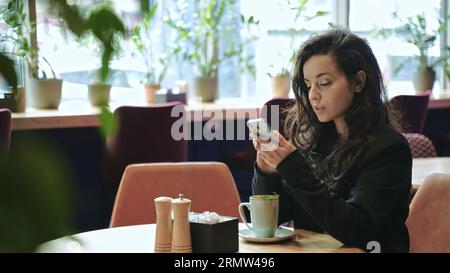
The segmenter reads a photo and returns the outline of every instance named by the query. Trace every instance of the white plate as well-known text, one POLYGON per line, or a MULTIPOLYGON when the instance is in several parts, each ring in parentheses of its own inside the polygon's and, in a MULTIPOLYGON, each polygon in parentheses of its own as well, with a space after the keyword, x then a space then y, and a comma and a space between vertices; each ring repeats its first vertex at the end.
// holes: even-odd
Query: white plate
POLYGON ((294 233, 292 230, 281 228, 277 228, 276 232, 275 233, 275 237, 267 238, 263 238, 255 237, 255 236, 252 230, 248 229, 239 230, 239 236, 245 240, 251 242, 264 243, 277 242, 289 239, 293 237, 294 233))

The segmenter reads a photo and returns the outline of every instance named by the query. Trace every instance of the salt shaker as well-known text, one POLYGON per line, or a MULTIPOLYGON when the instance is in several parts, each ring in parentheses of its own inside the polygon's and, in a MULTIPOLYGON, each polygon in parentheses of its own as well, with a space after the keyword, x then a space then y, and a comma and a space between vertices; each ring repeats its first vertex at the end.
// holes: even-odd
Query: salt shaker
POLYGON ((172 246, 172 252, 185 253, 191 253, 192 249, 190 227, 188 215, 190 210, 191 200, 184 198, 184 194, 179 194, 179 198, 172 200, 171 204, 174 217, 173 223, 172 246))
POLYGON ((154 199, 155 207, 157 216, 156 219, 156 230, 154 252, 171 252, 172 242, 172 218, 171 203, 173 199, 169 197, 162 196, 154 199))

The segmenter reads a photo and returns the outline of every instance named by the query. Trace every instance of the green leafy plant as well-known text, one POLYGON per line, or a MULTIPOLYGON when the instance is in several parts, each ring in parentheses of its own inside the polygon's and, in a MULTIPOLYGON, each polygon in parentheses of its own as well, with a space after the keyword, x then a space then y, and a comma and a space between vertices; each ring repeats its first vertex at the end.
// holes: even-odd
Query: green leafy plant
POLYGON ((103 139, 107 140, 109 138, 116 132, 117 128, 117 124, 118 122, 113 113, 107 106, 101 106, 100 111, 99 115, 98 113, 98 118, 100 122, 100 127, 99 127, 101 135, 102 135, 103 139))
POLYGON ((9 1, 6 7, 0 9, 0 21, 8 26, 8 28, 0 33, 0 41, 3 45, 2 52, 10 52, 20 57, 25 59, 30 49, 29 41, 27 36, 31 31, 26 23, 26 15, 23 10, 24 6, 23 2, 18 0, 9 1), (6 49, 7 45, 12 49, 6 49))
MULTIPOLYGON (((443 55, 435 58, 428 55, 429 49, 433 47, 442 33, 447 29, 447 18, 444 20, 438 19, 438 28, 431 30, 429 30, 427 21, 424 13, 418 14, 414 16, 403 19, 398 15, 398 12, 394 12, 393 17, 401 22, 401 26, 394 28, 380 28, 382 27, 375 28, 374 33, 377 37, 387 38, 394 35, 403 39, 408 43, 414 45, 418 50, 419 55, 409 58, 418 60, 419 65, 418 70, 423 71, 433 69, 437 66, 443 64, 446 68, 450 51, 450 47, 446 47, 443 51, 443 55)), ((395 68, 394 74, 399 72, 406 62, 403 62, 395 68)), ((450 71, 445 68, 448 79, 450 79, 450 71)))
MULTIPOLYGON (((289 37, 290 45, 290 54, 287 59, 287 60, 282 56, 281 52, 277 51, 278 60, 282 60, 282 64, 274 64, 270 65, 271 69, 275 72, 269 73, 268 71, 267 75, 272 78, 276 76, 290 76, 291 70, 297 54, 298 47, 296 43, 298 37, 302 34, 307 32, 301 27, 296 27, 294 28, 289 28, 287 31, 287 36, 289 37)), ((308 22, 317 18, 323 17, 329 14, 328 12, 324 11, 317 11, 314 15, 310 16, 304 15, 308 4, 309 0, 296 0, 295 5, 291 0, 287 0, 287 3, 295 13, 294 21, 300 26, 302 23, 300 19, 304 22, 308 22)))
POLYGON ((124 25, 120 18, 115 13, 110 4, 111 3, 105 2, 93 7, 87 15, 82 15, 82 14, 76 5, 69 5, 65 0, 51 0, 54 9, 64 21, 69 30, 81 39, 89 35, 93 36, 98 46, 101 66, 99 72, 99 83, 105 83, 110 72, 110 62, 114 56, 120 50, 120 39, 127 33, 124 25))
POLYGON ((100 50, 101 64, 99 79, 101 83, 105 82, 109 74, 110 70, 109 68, 110 62, 114 55, 119 51, 120 45, 120 38, 126 33, 125 28, 121 20, 115 13, 111 6, 103 4, 93 9, 86 21, 86 30, 94 35, 95 38, 100 50))
MULTIPOLYGON (((176 14, 182 14, 176 19, 169 18, 165 21, 169 26, 177 31, 177 40, 176 42, 179 46, 173 50, 182 56, 182 59, 196 66, 201 76, 216 77, 218 72, 219 65, 223 62, 232 58, 237 58, 241 69, 255 75, 255 69, 253 63, 253 56, 246 56, 244 47, 256 39, 256 36, 250 35, 239 42, 233 42, 224 50, 220 49, 221 42, 226 39, 226 35, 230 35, 234 31, 229 24, 223 24, 224 16, 235 4, 236 0, 212 0, 210 1, 194 0, 194 8, 192 11, 179 9, 176 14), (182 15, 188 13, 193 16, 194 20, 184 20, 182 15)), ((258 25, 259 21, 256 21, 251 15, 248 19, 241 15, 240 20, 241 24, 248 28, 252 25, 258 25)), ((177 7, 187 7, 187 5, 177 4, 177 7)))
POLYGON ((17 94, 17 86, 18 82, 14 64, 14 61, 11 59, 5 54, 1 52, 0 53, 0 73, 6 81, 12 88, 14 93, 17 94))
POLYGON ((35 136, 17 136, 9 157, 0 157, 0 185, 2 189, 0 193, 0 213, 2 217, 0 224, 0 253, 7 252, 34 252, 37 246, 47 241, 75 233, 70 219, 74 216, 71 205, 71 197, 72 174, 63 156, 51 143, 35 136))
POLYGON ((31 77, 37 79, 47 79, 48 77, 44 69, 42 69, 42 62, 46 64, 50 70, 53 78, 56 78, 56 74, 53 68, 46 58, 40 55, 37 49, 30 46, 29 39, 29 35, 35 31, 35 26, 27 23, 26 18, 26 14, 24 11, 24 4, 22 0, 10 0, 5 8, 0 9, 0 22, 4 22, 8 26, 7 31, 0 33, 0 43, 4 43, 5 47, 1 50, 4 52, 9 52, 26 61, 28 65, 29 72, 31 77), (6 45, 10 47, 10 50, 5 49, 6 45))
POLYGON ((144 80, 144 84, 151 84, 160 85, 164 77, 170 63, 168 60, 171 57, 167 54, 155 52, 154 47, 154 43, 150 37, 150 33, 154 27, 154 18, 157 7, 157 1, 150 7, 142 21, 134 27, 131 31, 131 39, 135 46, 137 50, 143 59, 145 63, 147 69, 144 80))

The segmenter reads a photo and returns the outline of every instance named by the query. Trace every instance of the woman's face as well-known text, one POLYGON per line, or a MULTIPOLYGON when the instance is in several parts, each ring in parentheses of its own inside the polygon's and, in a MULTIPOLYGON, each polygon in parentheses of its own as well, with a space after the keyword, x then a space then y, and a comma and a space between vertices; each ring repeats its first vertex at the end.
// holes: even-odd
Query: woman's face
POLYGON ((355 88, 350 86, 345 76, 337 67, 332 57, 328 55, 315 55, 305 62, 303 67, 304 81, 309 90, 308 97, 311 105, 319 121, 325 123, 333 120, 339 133, 344 134, 346 129, 345 118, 344 120, 345 114, 352 102, 355 90, 355 88))

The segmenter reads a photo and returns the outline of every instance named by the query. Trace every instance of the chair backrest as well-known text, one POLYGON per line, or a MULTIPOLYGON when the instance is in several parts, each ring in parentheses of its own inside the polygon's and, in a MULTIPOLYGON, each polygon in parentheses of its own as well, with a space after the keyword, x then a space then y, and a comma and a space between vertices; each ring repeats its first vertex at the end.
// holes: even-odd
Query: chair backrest
POLYGON ((187 161, 187 139, 175 140, 171 134, 172 125, 181 117, 171 117, 172 108, 182 105, 178 102, 143 107, 133 106, 124 106, 117 108, 114 112, 114 116, 117 121, 117 130, 113 137, 108 141, 108 149, 102 172, 103 179, 109 184, 118 185, 126 166, 130 164, 140 163, 163 162, 178 162, 187 161))
POLYGON ((413 158, 417 158, 436 157, 437 153, 435 148, 432 142, 429 138, 424 135, 415 133, 403 133, 404 136, 407 140, 410 146, 413 158))
POLYGON ((110 223, 110 227, 123 226, 150 223, 155 223, 156 219, 156 215, 154 203, 155 198, 161 196, 165 196, 177 198, 180 193, 192 201, 190 211, 198 212, 209 211, 214 211, 221 215, 239 217, 238 208, 240 201, 239 195, 233 178, 228 168, 225 164, 217 162, 186 162, 184 163, 162 163, 136 164, 128 166, 125 171, 117 194, 110 223))
MULTIPOLYGON (((284 123, 287 116, 287 111, 285 111, 291 107, 291 106, 295 104, 295 99, 287 98, 275 98, 266 102, 263 107, 261 111, 261 116, 266 118, 269 124, 273 127, 271 123, 272 119, 272 112, 271 110, 276 108, 271 108, 274 106, 278 106, 279 112, 273 112, 279 115, 279 132, 284 136, 286 136, 285 133, 284 123)), ((271 128, 274 129, 276 128, 271 128)))
POLYGON ((410 212, 406 223, 410 237, 410 252, 450 252, 450 174, 432 174, 426 178, 424 182, 419 188, 410 205, 410 212))
POLYGON ((184 161, 187 159, 187 145, 186 140, 177 141, 172 137, 171 132, 172 125, 181 117, 172 117, 171 114, 173 108, 178 106, 183 107, 179 102, 144 107, 130 106, 123 106, 116 109, 114 114, 118 121, 118 129, 113 141, 114 145, 110 148, 112 153, 131 163, 156 162, 173 161, 171 162, 184 161))
POLYGON ((430 91, 426 91, 421 94, 413 95, 401 95, 393 97, 390 101, 391 106, 400 113, 401 117, 401 122, 402 132, 407 133, 423 133, 423 131, 425 124, 427 113, 430 91))
POLYGON ((0 109, 0 156, 2 155, 6 155, 10 152, 9 151, 11 136, 11 114, 10 110, 6 109, 0 109))

